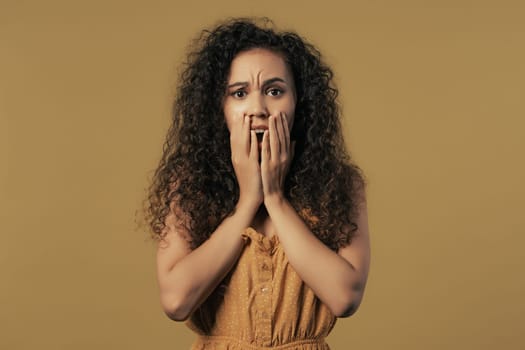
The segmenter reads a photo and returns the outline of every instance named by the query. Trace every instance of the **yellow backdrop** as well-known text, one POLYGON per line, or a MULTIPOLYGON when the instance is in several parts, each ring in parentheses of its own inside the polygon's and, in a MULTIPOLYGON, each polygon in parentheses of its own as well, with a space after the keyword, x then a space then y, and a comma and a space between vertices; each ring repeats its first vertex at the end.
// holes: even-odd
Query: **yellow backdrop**
POLYGON ((184 325, 170 320, 161 311, 155 275, 155 248, 144 232, 136 229, 135 213, 140 207, 147 181, 157 163, 168 121, 176 73, 189 41, 202 29, 228 16, 267 15, 281 28, 296 30, 318 46, 334 69, 344 108, 345 133, 351 153, 370 178, 368 192, 372 261, 365 299, 356 315, 340 320, 328 340, 333 349, 524 349, 524 258, 525 232, 524 100, 525 92, 525 5, 520 1, 344 1, 338 2, 208 1, 0 1, 0 6, 0 177, 1 181, 0 290, 0 349, 188 349, 194 336, 184 325))

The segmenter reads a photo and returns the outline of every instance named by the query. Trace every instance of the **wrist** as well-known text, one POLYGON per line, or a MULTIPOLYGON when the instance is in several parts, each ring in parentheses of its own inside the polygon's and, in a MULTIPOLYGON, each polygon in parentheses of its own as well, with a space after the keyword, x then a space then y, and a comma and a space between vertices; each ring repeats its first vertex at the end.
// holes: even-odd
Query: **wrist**
POLYGON ((239 198, 239 199, 235 207, 235 211, 246 211, 246 212, 255 214, 262 203, 259 202, 254 200, 243 198, 239 198))
POLYGON ((283 194, 284 193, 273 193, 275 194, 265 196, 264 199, 264 203, 265 207, 269 210, 271 210, 271 208, 276 208, 280 207, 285 204, 287 200, 283 194))

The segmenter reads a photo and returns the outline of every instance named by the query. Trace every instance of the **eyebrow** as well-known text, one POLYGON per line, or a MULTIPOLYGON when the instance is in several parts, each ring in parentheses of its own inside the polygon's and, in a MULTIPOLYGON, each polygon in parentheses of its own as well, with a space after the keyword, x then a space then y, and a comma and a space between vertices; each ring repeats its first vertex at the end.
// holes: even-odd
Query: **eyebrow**
MULTIPOLYGON (((285 80, 281 78, 277 77, 275 77, 264 81, 262 85, 262 86, 266 86, 275 82, 281 82, 285 84, 287 84, 285 80)), ((235 82, 235 83, 228 85, 227 88, 229 89, 233 87, 240 86, 247 86, 250 84, 247 82, 235 82)))

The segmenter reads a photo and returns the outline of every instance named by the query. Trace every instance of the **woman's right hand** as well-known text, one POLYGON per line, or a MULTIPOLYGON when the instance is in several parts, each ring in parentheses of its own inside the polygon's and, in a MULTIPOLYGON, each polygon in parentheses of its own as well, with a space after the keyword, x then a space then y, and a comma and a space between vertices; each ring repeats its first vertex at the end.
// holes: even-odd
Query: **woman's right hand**
POLYGON ((251 119, 246 115, 236 119, 236 123, 231 127, 230 138, 231 152, 232 162, 239 186, 240 190, 239 205, 247 205, 252 206, 256 211, 263 202, 263 191, 260 166, 259 161, 259 151, 257 138, 254 131, 251 130, 251 119))

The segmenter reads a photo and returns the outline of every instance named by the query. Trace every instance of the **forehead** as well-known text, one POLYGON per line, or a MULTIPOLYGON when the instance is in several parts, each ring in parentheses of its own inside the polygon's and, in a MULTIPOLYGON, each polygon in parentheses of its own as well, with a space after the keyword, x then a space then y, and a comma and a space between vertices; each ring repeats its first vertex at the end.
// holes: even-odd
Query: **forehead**
POLYGON ((258 77, 280 77, 284 79, 290 79, 291 75, 288 67, 282 55, 271 50, 259 48, 255 48, 239 53, 232 61, 229 74, 229 79, 230 81, 238 79, 252 79, 258 77))

